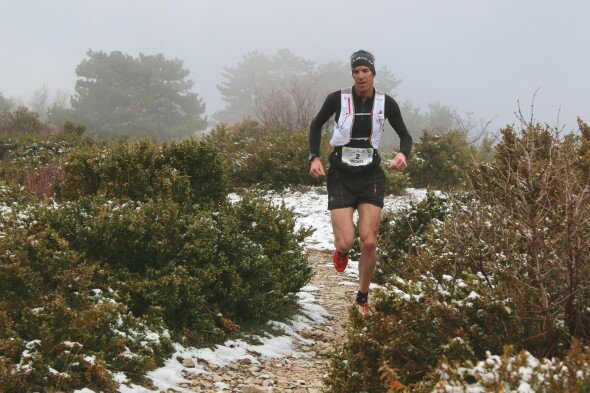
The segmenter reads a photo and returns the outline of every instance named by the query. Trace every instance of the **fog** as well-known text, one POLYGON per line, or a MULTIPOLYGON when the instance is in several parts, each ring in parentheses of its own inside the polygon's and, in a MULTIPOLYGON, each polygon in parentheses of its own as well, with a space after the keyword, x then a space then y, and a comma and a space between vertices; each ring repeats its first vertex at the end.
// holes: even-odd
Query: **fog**
POLYGON ((590 55, 588 50, 590 3, 584 1, 512 0, 436 0, 404 1, 378 0, 367 2, 344 0, 159 1, 151 0, 59 0, 54 2, 26 0, 3 0, 0 17, 2 60, 0 64, 0 92, 21 102, 29 102, 33 92, 45 86, 53 92, 59 89, 73 93, 76 79, 75 69, 89 49, 108 52, 116 50, 132 55, 161 53, 168 58, 181 58, 195 83, 194 89, 205 102, 208 116, 225 106, 215 85, 221 81, 223 66, 235 67, 247 52, 256 50, 272 55, 282 48, 290 49, 295 55, 321 63, 333 60, 347 61, 351 52, 362 48, 374 52, 377 67, 387 66, 402 83, 395 91, 397 100, 411 100, 421 108, 437 100, 463 113, 470 112, 483 119, 492 120, 495 128, 516 122, 515 112, 519 102, 528 116, 534 93, 536 119, 554 126, 558 123, 569 130, 574 129, 577 115, 590 121, 590 55))

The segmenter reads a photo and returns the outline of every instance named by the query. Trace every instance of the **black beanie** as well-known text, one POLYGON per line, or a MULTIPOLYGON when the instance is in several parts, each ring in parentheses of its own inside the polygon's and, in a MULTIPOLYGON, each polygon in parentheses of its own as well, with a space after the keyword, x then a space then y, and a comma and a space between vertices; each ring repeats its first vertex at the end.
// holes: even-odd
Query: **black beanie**
POLYGON ((374 63, 375 59, 373 55, 365 50, 360 50, 353 53, 350 58, 351 62, 351 70, 358 66, 363 65, 367 67, 371 70, 373 74, 376 74, 374 63))

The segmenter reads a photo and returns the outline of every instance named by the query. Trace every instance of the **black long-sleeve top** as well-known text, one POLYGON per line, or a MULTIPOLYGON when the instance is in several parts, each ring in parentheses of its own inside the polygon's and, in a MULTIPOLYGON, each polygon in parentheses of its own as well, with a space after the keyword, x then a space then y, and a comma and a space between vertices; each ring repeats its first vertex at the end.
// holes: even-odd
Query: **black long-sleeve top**
MULTIPOLYGON (((328 95, 321 109, 311 123, 310 128, 309 142, 310 146, 310 153, 319 154, 321 139, 321 127, 328 121, 332 115, 335 115, 335 120, 338 121, 341 110, 341 91, 339 90, 328 95)), ((404 123, 399 106, 395 100, 390 96, 385 93, 384 115, 398 135, 400 139, 400 151, 408 158, 410 154, 412 146, 412 139, 404 123)), ((364 138, 371 136, 372 126, 372 121, 371 116, 357 116, 353 123, 352 134, 352 138, 364 138)), ((372 111, 375 94, 371 97, 364 100, 356 94, 353 87, 352 92, 355 113, 367 113, 372 111)))

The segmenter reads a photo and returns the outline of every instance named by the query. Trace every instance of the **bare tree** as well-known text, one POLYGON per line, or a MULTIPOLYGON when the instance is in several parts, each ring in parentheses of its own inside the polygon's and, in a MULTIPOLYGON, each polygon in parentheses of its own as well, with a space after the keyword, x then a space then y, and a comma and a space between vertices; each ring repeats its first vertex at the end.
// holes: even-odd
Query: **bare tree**
POLYGON ((44 123, 47 119, 48 110, 49 106, 50 92, 48 87, 44 85, 43 87, 39 89, 34 91, 31 99, 29 102, 29 107, 35 112, 39 115, 39 119, 44 123))
POLYGON ((255 110, 256 116, 264 126, 271 128, 285 128, 292 132, 308 127, 317 109, 318 95, 319 95, 314 78, 306 76, 293 76, 286 81, 281 87, 272 87, 268 92, 259 94, 255 105, 255 110))
POLYGON ((71 95, 70 91, 59 89, 57 89, 53 98, 51 106, 52 108, 57 107, 55 108, 65 109, 69 107, 69 102, 71 95))
POLYGON ((493 118, 486 120, 482 118, 476 119, 474 114, 471 112, 466 112, 464 116, 459 115, 458 113, 454 113, 452 116, 457 127, 469 142, 475 144, 487 139, 491 139, 495 141, 496 138, 491 134, 489 128, 495 118, 493 118))

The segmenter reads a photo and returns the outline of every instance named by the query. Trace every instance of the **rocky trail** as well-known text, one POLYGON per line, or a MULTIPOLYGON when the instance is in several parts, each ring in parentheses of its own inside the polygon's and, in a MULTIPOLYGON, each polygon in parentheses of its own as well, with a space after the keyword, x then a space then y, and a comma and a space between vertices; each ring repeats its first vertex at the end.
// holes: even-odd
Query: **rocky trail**
MULTIPOLYGON (((220 366, 202 359, 179 359, 183 366, 183 375, 187 381, 179 386, 189 391, 207 392, 279 393, 277 392, 312 393, 324 391, 324 379, 330 363, 330 357, 335 347, 345 339, 345 332, 348 315, 356 289, 356 285, 343 285, 343 281, 351 281, 348 277, 337 273, 330 264, 331 256, 328 252, 308 251, 309 260, 314 270, 314 275, 308 287, 313 289, 312 293, 315 300, 328 313, 323 322, 310 328, 305 328, 291 335, 293 352, 277 358, 271 358, 254 354, 255 359, 245 358, 220 366), (199 371, 194 373, 195 365, 199 365, 199 371)), ((176 392, 172 388, 167 393, 176 392)))

